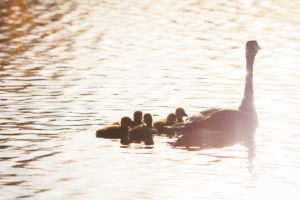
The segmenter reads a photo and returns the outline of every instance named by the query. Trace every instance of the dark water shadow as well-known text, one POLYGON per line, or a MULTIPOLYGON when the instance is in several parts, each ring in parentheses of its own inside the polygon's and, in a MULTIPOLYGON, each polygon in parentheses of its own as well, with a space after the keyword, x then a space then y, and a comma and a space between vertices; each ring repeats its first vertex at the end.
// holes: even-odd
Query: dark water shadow
POLYGON ((155 147, 151 145, 148 146, 147 144, 146 146, 140 145, 134 145, 136 146, 128 145, 121 145, 120 148, 129 149, 152 149, 155 147))
MULTIPOLYGON (((226 147, 233 146, 237 144, 241 144, 241 145, 246 147, 247 149, 247 155, 248 165, 247 167, 249 172, 252 173, 254 169, 253 160, 255 157, 256 148, 255 141, 255 135, 256 131, 254 130, 255 131, 250 131, 242 133, 227 133, 220 135, 214 135, 207 137, 203 135, 199 134, 194 134, 193 138, 188 138, 189 141, 193 140, 193 143, 189 143, 192 145, 190 146, 186 146, 184 140, 187 138, 183 137, 179 137, 175 143, 168 142, 173 148, 186 150, 192 152, 197 151, 195 152, 200 151, 208 149, 220 149, 226 147)), ((233 156, 223 156, 208 154, 202 154, 202 153, 198 155, 203 155, 215 157, 223 159, 228 158, 233 158, 233 156)))
POLYGON ((26 182, 27 181, 14 181, 12 182, 6 182, 2 185, 11 186, 16 186, 26 182))
POLYGON ((16 161, 16 162, 21 164, 14 165, 11 167, 18 168, 24 168, 31 162, 36 161, 45 157, 47 157, 55 155, 60 153, 62 152, 51 152, 53 153, 49 153, 44 155, 36 156, 33 158, 24 160, 16 161))

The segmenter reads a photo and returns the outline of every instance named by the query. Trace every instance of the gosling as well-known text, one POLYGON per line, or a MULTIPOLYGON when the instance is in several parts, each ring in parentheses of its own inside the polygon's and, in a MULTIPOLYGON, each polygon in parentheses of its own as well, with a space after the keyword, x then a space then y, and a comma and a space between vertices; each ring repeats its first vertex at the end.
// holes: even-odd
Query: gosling
MULTIPOLYGON (((143 115, 142 111, 135 111, 133 117, 133 123, 129 126, 132 128, 143 124, 142 119, 143 115)), ((109 125, 120 125, 120 122, 118 121, 116 122, 114 122, 109 125)))
POLYGON ((183 108, 180 107, 175 110, 176 120, 177 120, 176 123, 180 123, 184 121, 183 118, 184 117, 188 116, 183 108))
POLYGON ((157 135, 165 134, 169 137, 173 136, 176 133, 173 131, 169 130, 164 127, 165 126, 170 126, 176 123, 176 115, 172 113, 170 113, 167 117, 167 119, 162 119, 158 121, 156 121, 153 125, 155 130, 156 128, 157 132, 157 135))
POLYGON ((128 117, 122 117, 120 123, 120 125, 109 125, 103 128, 96 131, 96 137, 101 138, 114 139, 118 139, 127 138, 128 134, 128 130, 131 125, 132 127, 133 121, 128 117))
POLYGON ((154 144, 153 137, 154 129, 153 131, 152 121, 153 123, 152 115, 148 113, 147 113, 145 114, 144 115, 144 121, 145 125, 140 125, 131 129, 128 134, 129 138, 129 143, 139 143, 144 142, 145 145, 152 145, 154 144))
POLYGON ((172 113, 168 115, 167 119, 163 119, 158 121, 154 123, 154 127, 157 131, 159 136, 161 134, 165 134, 169 137, 172 137, 176 135, 176 132, 170 129, 165 128, 165 126, 170 126, 178 123, 182 123, 183 121, 183 117, 188 116, 183 108, 180 107, 175 110, 175 114, 172 113))

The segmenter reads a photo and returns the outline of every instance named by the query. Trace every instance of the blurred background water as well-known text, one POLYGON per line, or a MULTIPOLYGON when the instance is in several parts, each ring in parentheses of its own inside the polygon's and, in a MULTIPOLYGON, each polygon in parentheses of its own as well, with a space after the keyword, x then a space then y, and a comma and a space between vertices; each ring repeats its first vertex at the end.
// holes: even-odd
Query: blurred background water
POLYGON ((300 67, 300 1, 266 0, 218 0, 214 1, 192 0, 164 0, 160 1, 118 0, 1 0, 0 5, 0 194, 0 199, 184 199, 300 199, 299 189, 300 185, 300 123, 299 119, 300 101, 300 67), (179 106, 184 107, 188 114, 194 114, 206 108, 215 107, 238 108, 243 94, 245 69, 244 47, 248 39, 256 39, 263 49, 257 55, 254 68, 255 102, 260 121, 255 140, 256 157, 252 160, 247 159, 247 149, 240 145, 225 148, 199 151, 188 151, 184 149, 174 149, 167 143, 173 140, 156 136, 154 148, 146 148, 142 145, 132 145, 127 148, 120 148, 119 141, 95 139, 95 130, 126 115, 131 116, 136 109, 153 114, 155 120, 162 118, 179 106))

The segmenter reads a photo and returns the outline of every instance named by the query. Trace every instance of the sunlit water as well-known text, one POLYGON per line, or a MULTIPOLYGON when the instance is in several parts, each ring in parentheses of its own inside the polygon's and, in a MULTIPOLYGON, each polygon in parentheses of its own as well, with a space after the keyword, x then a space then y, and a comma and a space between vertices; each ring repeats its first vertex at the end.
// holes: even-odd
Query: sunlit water
POLYGON ((299 16, 300 2, 279 0, 269 1, 234 0, 204 1, 197 0, 157 1, 145 1, 51 0, 47 1, 3 0, 0 4, 0 180, 0 199, 7 199, 300 199, 299 189, 300 185, 300 123, 299 119, 300 107, 300 25, 299 16), (246 147, 238 144, 230 147, 198 151, 188 151, 184 149, 175 149, 168 144, 172 139, 156 136, 154 148, 146 148, 142 145, 133 145, 121 149, 119 141, 95 139, 95 130, 126 115, 130 116, 137 109, 154 114, 154 120, 162 118, 179 106, 183 106, 188 114, 194 114, 206 108, 215 107, 238 108, 243 94, 245 69, 244 47, 248 39, 257 39, 262 49, 257 55, 254 68, 255 102, 260 121, 255 140, 255 159, 248 159, 246 147))

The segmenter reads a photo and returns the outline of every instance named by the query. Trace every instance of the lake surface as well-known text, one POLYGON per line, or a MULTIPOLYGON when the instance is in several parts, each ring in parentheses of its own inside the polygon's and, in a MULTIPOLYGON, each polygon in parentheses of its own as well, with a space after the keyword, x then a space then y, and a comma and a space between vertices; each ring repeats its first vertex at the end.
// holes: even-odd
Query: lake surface
POLYGON ((299 68, 300 60, 300 1, 287 1, 221 0, 213 1, 191 0, 158 1, 120 0, 59 0, 40 1, 30 0, 2 0, 0 4, 0 196, 2 200, 21 199, 216 199, 300 199, 300 72, 299 68), (239 144, 225 148, 196 151, 174 148, 168 144, 175 138, 155 137, 154 148, 145 148, 142 143, 121 148, 119 141, 95 138, 95 131, 108 123, 119 120, 123 116, 131 116, 136 109, 153 114, 154 121, 163 118, 180 106, 191 116, 209 107, 238 108, 243 95, 245 71, 245 42, 251 39, 257 40, 262 49, 257 55, 254 67, 255 104, 259 116, 260 124, 255 136, 255 158, 249 158, 247 149, 239 144))

